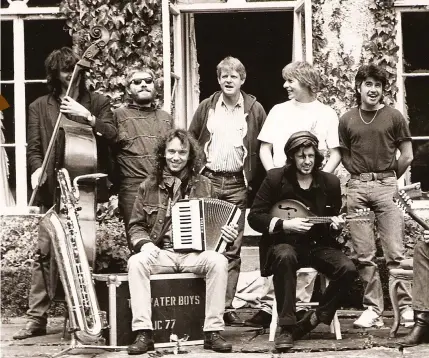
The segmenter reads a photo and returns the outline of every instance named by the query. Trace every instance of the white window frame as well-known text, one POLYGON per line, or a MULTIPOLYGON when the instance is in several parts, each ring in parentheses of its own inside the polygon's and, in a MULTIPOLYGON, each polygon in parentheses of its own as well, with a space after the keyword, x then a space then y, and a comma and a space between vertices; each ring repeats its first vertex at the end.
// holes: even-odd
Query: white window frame
POLYGON ((14 74, 12 80, 0 80, 1 84, 14 84, 14 106, 15 134, 14 143, 0 144, 3 147, 10 147, 15 148, 15 152, 16 202, 15 207, 0 208, 1 213, 5 209, 6 213, 15 214, 28 212, 27 187, 27 152, 26 119, 26 108, 25 85, 29 83, 46 83, 46 79, 39 79, 25 80, 25 51, 24 22, 27 20, 58 20, 64 18, 60 16, 59 7, 21 7, 17 8, 0 8, 0 17, 1 21, 13 21, 13 45, 14 53, 13 57, 14 67, 14 74))
POLYGON ((196 95, 188 75, 190 68, 189 60, 190 56, 189 33, 189 24, 194 14, 203 13, 254 12, 294 11, 293 58, 297 60, 306 60, 311 63, 313 62, 311 0, 256 2, 237 1, 222 3, 200 3, 186 4, 180 3, 172 4, 167 0, 162 0, 164 81, 164 110, 171 112, 171 103, 174 102, 174 120, 176 127, 187 128, 198 103, 195 97, 196 95), (174 67, 172 72, 171 59, 170 15, 173 20, 173 45, 174 67), (305 52, 303 51, 302 24, 303 18, 305 22, 305 52), (174 88, 174 96, 172 96, 172 73, 175 82, 174 88))
MULTIPOLYGON (((406 73, 403 69, 403 58, 404 54, 403 47, 402 16, 403 13, 416 12, 429 12, 429 0, 396 0, 394 3, 396 10, 397 25, 396 23, 396 43, 399 47, 398 52, 397 75, 397 86, 398 90, 395 104, 395 108, 404 114, 405 118, 408 118, 408 114, 405 97, 405 79, 408 77, 429 77, 429 71, 420 73, 406 73)), ((429 200, 420 200, 414 202, 412 207, 416 209, 429 207, 429 200)), ((405 174, 405 181, 407 185, 411 183, 410 173, 409 169, 405 174)), ((418 138, 424 139, 426 137, 420 136, 415 136, 418 138)))

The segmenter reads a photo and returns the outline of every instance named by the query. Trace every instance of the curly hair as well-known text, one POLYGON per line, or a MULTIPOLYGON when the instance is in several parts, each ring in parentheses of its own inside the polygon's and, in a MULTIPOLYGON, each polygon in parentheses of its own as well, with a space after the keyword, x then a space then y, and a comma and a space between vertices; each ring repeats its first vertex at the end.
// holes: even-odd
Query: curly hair
POLYGON ((315 162, 313 172, 316 170, 321 170, 324 159, 323 155, 317 147, 309 140, 294 148, 287 153, 287 159, 286 168, 287 170, 292 169, 296 169, 296 164, 294 156, 301 148, 313 148, 315 151, 315 162))
MULTIPOLYGON (((72 72, 79 60, 80 60, 78 56, 71 48, 67 47, 63 47, 53 51, 49 54, 44 63, 45 67, 46 76, 48 89, 54 96, 59 96, 61 93, 61 83, 59 79, 59 75, 60 71, 72 72)), ((85 87, 85 82, 82 78, 79 85, 82 92, 87 89, 85 87)))
POLYGON ((155 162, 154 175, 158 184, 162 182, 163 172, 167 164, 166 162, 165 153, 168 142, 169 144, 173 139, 178 138, 183 146, 189 147, 189 156, 188 161, 185 167, 188 170, 189 174, 193 174, 197 173, 202 164, 202 150, 195 138, 187 131, 183 129, 171 129, 159 142, 155 149, 155 162))
POLYGON ((367 65, 363 65, 359 68, 357 73, 355 77, 355 95, 358 106, 361 104, 361 95, 359 91, 362 83, 369 77, 371 77, 376 80, 381 82, 383 92, 387 83, 387 72, 381 67, 372 63, 367 65))

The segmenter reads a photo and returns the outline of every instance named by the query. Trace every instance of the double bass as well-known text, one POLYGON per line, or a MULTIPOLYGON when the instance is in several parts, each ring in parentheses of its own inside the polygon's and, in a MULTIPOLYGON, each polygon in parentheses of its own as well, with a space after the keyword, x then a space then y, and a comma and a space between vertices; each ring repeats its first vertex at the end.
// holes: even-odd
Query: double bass
MULTIPOLYGON (((79 176, 97 173, 97 144, 93 129, 90 125, 80 123, 70 120, 63 114, 59 112, 42 164, 39 180, 31 195, 29 206, 33 204, 39 189, 46 180, 46 173, 51 161, 56 160, 55 169, 66 168, 72 181, 79 176)), ((96 178, 90 178, 80 181, 79 216, 79 220, 85 247, 90 266, 94 267, 96 250, 95 247, 96 219, 97 191, 96 178)), ((90 31, 90 35, 95 41, 89 46, 75 66, 65 96, 73 96, 79 83, 82 72, 89 69, 97 54, 108 43, 110 36, 108 30, 100 26, 95 26, 90 31)), ((62 206, 59 188, 57 184, 55 199, 57 211, 61 212, 62 206)))

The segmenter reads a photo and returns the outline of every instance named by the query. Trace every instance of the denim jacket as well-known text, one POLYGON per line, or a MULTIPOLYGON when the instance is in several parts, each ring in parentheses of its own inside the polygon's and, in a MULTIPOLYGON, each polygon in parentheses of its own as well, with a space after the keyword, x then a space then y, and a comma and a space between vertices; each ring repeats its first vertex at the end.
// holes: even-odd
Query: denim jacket
MULTIPOLYGON (((129 224, 129 235, 134 251, 139 252, 142 245, 149 242, 156 242, 163 228, 168 210, 169 200, 168 189, 164 181, 157 185, 154 177, 151 176, 142 182, 139 187, 138 194, 135 201, 129 224)), ((199 174, 195 174, 189 181, 189 198, 201 198, 214 196, 214 191, 210 179, 199 174)), ((173 188, 173 198, 171 201, 171 205, 175 203, 180 198, 178 194, 181 182, 179 178, 175 178, 173 188)), ((161 248, 163 244, 158 244, 161 248)))

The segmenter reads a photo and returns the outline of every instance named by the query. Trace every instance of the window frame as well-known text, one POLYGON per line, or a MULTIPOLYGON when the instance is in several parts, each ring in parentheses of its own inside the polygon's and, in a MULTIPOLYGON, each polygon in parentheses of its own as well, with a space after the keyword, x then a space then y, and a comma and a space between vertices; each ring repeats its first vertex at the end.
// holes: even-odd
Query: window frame
POLYGON ((164 105, 163 109, 170 113, 172 112, 172 103, 174 103, 174 122, 176 127, 187 128, 198 105, 198 91, 194 89, 196 84, 189 77, 191 69, 190 59, 192 58, 190 40, 190 24, 193 20, 194 14, 204 13, 247 12, 271 12, 294 11, 293 38, 293 60, 306 60, 311 63, 313 62, 311 0, 283 1, 254 2, 198 3, 178 3, 172 4, 167 0, 162 0, 163 57, 164 69, 164 105), (171 40, 170 25, 170 18, 172 19, 173 35, 171 40), (302 19, 305 19, 305 29, 302 28, 302 19), (171 63, 171 51, 173 54, 174 64, 171 63), (302 35, 304 31, 305 37, 304 47, 302 35))
POLYGON ((0 15, 1 21, 13 21, 13 63, 14 67, 12 80, 0 80, 1 84, 14 84, 14 122, 15 135, 13 143, 0 143, 1 147, 15 148, 15 188, 16 192, 15 207, 0 207, 1 214, 14 214, 27 213, 29 210, 28 203, 27 180, 27 139, 26 126, 27 120, 26 85, 30 83, 46 83, 46 79, 25 79, 25 43, 24 22, 30 20, 60 20, 66 18, 60 14, 59 7, 31 7, 8 8, 0 8, 0 15))

